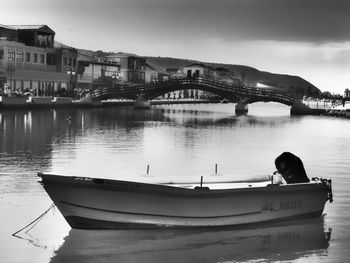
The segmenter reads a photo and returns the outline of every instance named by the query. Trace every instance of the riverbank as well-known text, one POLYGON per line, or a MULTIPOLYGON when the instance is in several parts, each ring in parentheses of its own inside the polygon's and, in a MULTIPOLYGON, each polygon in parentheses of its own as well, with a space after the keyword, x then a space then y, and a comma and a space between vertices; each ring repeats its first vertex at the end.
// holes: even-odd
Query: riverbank
POLYGON ((337 101, 333 102, 324 100, 319 101, 315 100, 316 101, 312 101, 308 100, 310 101, 303 101, 304 108, 299 109, 298 108, 299 112, 292 112, 292 115, 315 115, 326 116, 344 118, 350 118, 350 103, 346 101, 343 105, 341 101, 337 101))
MULTIPOLYGON (((92 107, 115 106, 131 106, 135 105, 135 100, 117 100, 93 101, 89 98, 74 101, 72 98, 64 97, 33 97, 28 99, 25 97, 0 97, 0 109, 20 109, 43 108, 60 108, 83 107, 92 107)), ((150 101, 150 105, 183 104, 197 104, 218 103, 222 103, 219 101, 208 100, 192 99, 184 99, 182 100, 156 100, 150 101)))
MULTIPOLYGON (((135 106, 135 100, 120 100, 116 99, 99 101, 92 101, 89 97, 79 100, 72 100, 72 98, 64 97, 33 97, 29 98, 23 97, 0 97, 0 109, 9 109, 13 110, 20 109, 53 108, 86 108, 99 107, 122 106, 135 106)), ((336 117, 343 118, 350 118, 350 103, 344 104, 344 107, 342 104, 335 106, 328 102, 304 101, 297 107, 291 108, 291 115, 315 115, 336 117)), ((149 102, 148 107, 151 105, 163 105, 186 104, 199 104, 226 103, 219 100, 184 99, 183 99, 181 100, 153 100, 149 102)))
POLYGON ((328 109, 325 113, 326 116, 330 116, 334 117, 345 118, 350 119, 350 104, 346 104, 343 106, 338 106, 331 109, 328 109))

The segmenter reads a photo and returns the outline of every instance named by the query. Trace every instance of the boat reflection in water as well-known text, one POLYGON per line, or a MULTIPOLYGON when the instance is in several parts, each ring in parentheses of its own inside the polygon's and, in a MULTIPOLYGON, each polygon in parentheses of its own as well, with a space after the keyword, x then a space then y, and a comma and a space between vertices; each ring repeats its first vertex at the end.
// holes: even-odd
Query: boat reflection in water
POLYGON ((262 260, 277 261, 284 260, 288 261, 311 256, 321 257, 326 256, 332 229, 325 231, 323 217, 302 220, 298 220, 236 228, 219 228, 188 230, 173 230, 169 229, 155 230, 85 230, 71 229, 63 244, 51 259, 51 263, 60 262, 178 262, 209 262, 262 260))

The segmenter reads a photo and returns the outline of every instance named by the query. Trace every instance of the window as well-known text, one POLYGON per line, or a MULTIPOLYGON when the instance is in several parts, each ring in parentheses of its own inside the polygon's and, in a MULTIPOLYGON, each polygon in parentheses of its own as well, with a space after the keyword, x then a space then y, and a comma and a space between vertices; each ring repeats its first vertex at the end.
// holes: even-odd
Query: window
POLYGON ((17 51, 16 54, 16 61, 21 62, 23 62, 23 52, 21 51, 17 51))
POLYGON ((15 59, 15 52, 13 51, 8 51, 8 60, 10 61, 14 61, 15 59))
POLYGON ((72 64, 72 58, 69 58, 69 61, 68 66, 71 66, 72 64))
POLYGON ((0 49, 0 59, 3 59, 4 57, 4 50, 2 49, 0 49))
POLYGON ((67 66, 67 57, 64 57, 63 60, 64 66, 67 66))
POLYGON ((74 57, 73 61, 73 65, 75 68, 76 64, 76 59, 74 57))
POLYGON ((46 61, 47 65, 56 65, 56 58, 55 54, 47 54, 46 57, 46 61))
POLYGON ((33 55, 33 62, 36 63, 38 62, 38 55, 39 54, 35 53, 33 55))
POLYGON ((24 61, 29 62, 31 61, 31 53, 27 52, 26 53, 26 60, 24 61))
POLYGON ((128 69, 132 69, 130 70, 134 69, 133 66, 134 66, 134 62, 133 58, 129 57, 131 58, 128 58, 128 69))
POLYGON ((45 63, 45 56, 46 55, 42 54, 40 56, 40 63, 43 64, 45 63))
POLYGON ((113 61, 115 63, 120 63, 121 61, 121 59, 119 58, 114 58, 113 61))

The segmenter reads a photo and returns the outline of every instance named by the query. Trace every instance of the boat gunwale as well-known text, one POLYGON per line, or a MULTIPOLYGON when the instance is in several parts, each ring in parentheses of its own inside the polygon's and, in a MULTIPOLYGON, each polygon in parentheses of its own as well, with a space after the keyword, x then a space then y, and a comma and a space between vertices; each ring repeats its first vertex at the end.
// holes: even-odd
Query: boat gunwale
POLYGON ((275 184, 269 184, 265 186, 261 186, 238 188, 214 189, 210 189, 207 187, 183 188, 175 186, 160 184, 108 179, 85 177, 67 176, 42 173, 39 176, 43 179, 40 183, 44 186, 49 185, 60 185, 68 186, 72 188, 88 188, 100 190, 130 192, 163 195, 177 195, 175 196, 183 195, 187 197, 219 197, 239 193, 252 193, 277 194, 282 192, 311 191, 328 191, 328 186, 323 183, 310 183, 288 184, 283 185, 275 184))

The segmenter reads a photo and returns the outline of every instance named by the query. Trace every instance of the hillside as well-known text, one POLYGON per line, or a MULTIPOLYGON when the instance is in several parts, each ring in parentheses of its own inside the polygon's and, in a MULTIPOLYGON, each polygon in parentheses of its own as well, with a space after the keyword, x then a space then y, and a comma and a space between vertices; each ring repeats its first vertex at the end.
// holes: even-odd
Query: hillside
MULTIPOLYGON (((321 95, 322 93, 319 89, 309 82, 298 76, 279 74, 262 71, 252 67, 240 65, 236 65, 215 63, 211 63, 201 62, 202 63, 214 67, 223 67, 231 70, 236 76, 240 78, 244 77, 246 81, 258 82, 267 85, 276 87, 290 91, 295 93, 299 97, 304 95, 316 97, 321 95)), ((165 70, 170 68, 173 69, 175 68, 180 69, 189 64, 200 61, 191 60, 175 58, 163 57, 146 57, 147 63, 149 63, 165 70)))

